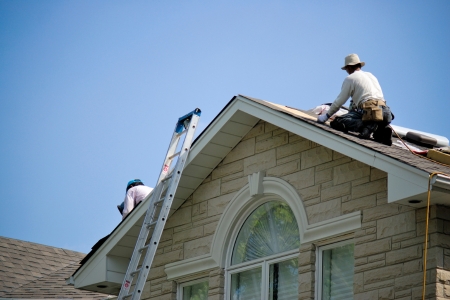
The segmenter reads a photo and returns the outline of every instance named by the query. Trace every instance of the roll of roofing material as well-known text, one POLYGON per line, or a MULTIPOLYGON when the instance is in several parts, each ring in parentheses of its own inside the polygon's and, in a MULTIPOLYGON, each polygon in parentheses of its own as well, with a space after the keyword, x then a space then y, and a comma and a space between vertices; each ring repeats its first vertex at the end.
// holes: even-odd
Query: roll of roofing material
POLYGON ((410 132, 412 131, 406 133, 405 139, 411 142, 413 142, 419 145, 422 145, 431 148, 437 145, 437 141, 435 138, 422 134, 415 132, 410 132))
POLYGON ((395 125, 391 124, 391 126, 395 131, 401 138, 404 138, 408 132, 412 132, 425 135, 436 139, 437 143, 436 146, 439 147, 444 147, 449 146, 449 141, 446 137, 433 134, 420 131, 395 125))

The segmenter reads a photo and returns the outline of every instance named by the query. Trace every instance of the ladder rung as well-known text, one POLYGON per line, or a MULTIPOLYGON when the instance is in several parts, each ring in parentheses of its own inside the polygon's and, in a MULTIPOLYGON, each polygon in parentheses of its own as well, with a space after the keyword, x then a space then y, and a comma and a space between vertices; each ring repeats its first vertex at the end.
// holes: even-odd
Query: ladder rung
POLYGON ((161 180, 161 182, 164 182, 168 180, 174 176, 172 175, 170 175, 161 180))
POLYGON ((184 129, 184 130, 177 134, 178 136, 179 137, 183 135, 187 130, 188 129, 184 129))
POLYGON ((138 250, 140 251, 141 252, 150 246, 149 245, 148 243, 147 245, 146 245, 138 250))
POLYGON ((128 294, 124 296, 123 295, 122 299, 130 298, 132 295, 133 294, 128 294))
POLYGON ((178 152, 173 154, 173 155, 167 158, 171 159, 175 157, 180 155, 179 154, 182 152, 180 151, 178 152))
POLYGON ((142 268, 140 268, 130 273, 130 276, 134 277, 134 275, 140 272, 142 268))
POLYGON ((164 201, 165 197, 164 198, 160 198, 159 200, 154 203, 155 206, 160 203, 164 201))
POLYGON ((157 221, 153 221, 155 222, 152 222, 147 225, 147 229, 149 229, 154 226, 156 225, 157 221))

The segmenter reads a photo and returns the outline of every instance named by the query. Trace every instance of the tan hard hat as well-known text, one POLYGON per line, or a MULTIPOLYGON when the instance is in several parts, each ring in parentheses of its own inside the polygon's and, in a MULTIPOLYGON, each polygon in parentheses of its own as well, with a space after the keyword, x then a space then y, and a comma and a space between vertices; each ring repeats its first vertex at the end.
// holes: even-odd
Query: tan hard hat
POLYGON ((358 55, 356 54, 350 54, 345 57, 345 65, 340 69, 344 70, 346 66, 351 65, 361 64, 361 66, 364 66, 365 64, 365 62, 361 62, 358 55))

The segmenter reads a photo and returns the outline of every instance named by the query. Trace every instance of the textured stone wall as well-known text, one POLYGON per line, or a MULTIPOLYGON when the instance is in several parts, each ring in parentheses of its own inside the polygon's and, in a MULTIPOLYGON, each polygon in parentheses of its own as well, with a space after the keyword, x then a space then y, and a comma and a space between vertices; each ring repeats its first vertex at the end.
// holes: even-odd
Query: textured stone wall
MULTIPOLYGON (((145 291, 147 296, 163 299, 176 299, 176 283, 165 279, 164 265, 174 262, 195 257, 209 253, 214 232, 223 211, 236 192, 248 183, 247 175, 260 171, 266 171, 266 176, 279 177, 294 186, 300 195, 306 210, 309 224, 315 223, 355 211, 362 210, 362 228, 354 233, 355 249, 355 270, 354 285, 355 299, 416 299, 421 292, 422 258, 424 230, 424 214, 422 210, 416 211, 411 207, 387 203, 387 179, 385 173, 263 121, 254 127, 167 222, 152 268, 145 291)), ((450 213, 441 214, 434 208, 433 231, 430 235, 428 295, 432 297, 438 292, 444 300, 450 293, 449 279, 450 255, 450 213)), ((316 244, 301 245, 299 256, 299 299, 314 299, 315 283, 316 244)), ((202 274, 196 274, 190 279, 207 278, 210 286, 209 299, 224 299, 224 270, 218 269, 202 274)))
MULTIPOLYGON (((355 280, 354 285, 355 299, 422 299, 424 245, 425 237, 425 226, 426 209, 413 210, 405 206, 394 204, 385 204, 380 203, 374 208, 363 211, 363 228, 355 233, 355 280)), ((450 208, 443 206, 432 206, 430 212, 426 283, 426 299, 450 299, 449 281, 450 277, 448 255, 450 251, 450 208)))

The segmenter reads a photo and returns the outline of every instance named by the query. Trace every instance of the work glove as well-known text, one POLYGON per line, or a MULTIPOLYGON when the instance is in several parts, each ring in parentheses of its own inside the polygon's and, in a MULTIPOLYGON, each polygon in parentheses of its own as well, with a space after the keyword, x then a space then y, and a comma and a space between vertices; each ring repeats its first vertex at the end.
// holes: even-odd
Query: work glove
POLYGON ((328 114, 326 112, 325 114, 319 115, 317 119, 317 122, 320 123, 325 123, 329 118, 328 114))

